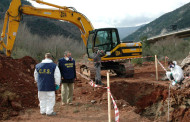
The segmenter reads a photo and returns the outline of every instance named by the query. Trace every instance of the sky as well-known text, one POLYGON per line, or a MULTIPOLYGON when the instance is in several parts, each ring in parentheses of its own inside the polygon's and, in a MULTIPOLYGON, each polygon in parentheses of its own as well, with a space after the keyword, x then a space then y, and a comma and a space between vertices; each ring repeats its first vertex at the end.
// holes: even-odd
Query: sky
MULTIPOLYGON (((154 20, 164 14, 172 11, 190 2, 190 0, 44 0, 42 1, 54 4, 61 6, 72 7, 73 7, 79 12, 85 15, 91 22, 94 27, 94 28, 119 27, 129 27, 136 26, 149 23, 150 22, 154 20)), ((30 1, 35 7, 46 8, 52 8, 50 7, 45 5, 39 4, 35 2, 31 2, 31 0, 27 0, 30 1)))

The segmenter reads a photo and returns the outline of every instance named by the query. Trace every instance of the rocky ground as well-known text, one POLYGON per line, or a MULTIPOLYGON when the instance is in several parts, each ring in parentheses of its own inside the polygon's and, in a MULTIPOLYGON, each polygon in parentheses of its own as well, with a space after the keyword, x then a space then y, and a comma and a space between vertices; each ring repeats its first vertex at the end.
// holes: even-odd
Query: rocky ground
MULTIPOLYGON (((105 88, 94 88, 89 85, 90 82, 78 75, 78 80, 75 84, 73 105, 69 105, 63 106, 60 105, 60 91, 57 91, 57 101, 55 109, 58 115, 53 117, 49 117, 45 116, 39 114, 39 111, 37 95, 37 88, 33 76, 34 67, 36 63, 36 61, 30 57, 25 57, 21 59, 13 59, 0 55, 0 120, 5 121, 38 121, 42 122, 51 121, 60 121, 80 122, 84 121, 88 122, 103 122, 107 121, 108 116, 107 111, 107 93, 105 88)), ((159 66, 159 81, 155 81, 155 73, 154 62, 145 62, 141 65, 135 66, 135 74, 133 78, 124 78, 118 77, 113 74, 110 75, 110 80, 111 84, 110 89, 119 109, 120 122, 140 122, 163 121, 168 121, 168 101, 169 103, 169 117, 170 121, 188 122, 190 117, 190 95, 189 84, 190 80, 187 78, 182 87, 178 89, 171 87, 169 100, 168 97, 168 93, 170 81, 163 81, 161 80, 165 73, 163 69, 159 66)), ((106 70, 101 72, 103 81, 106 85, 106 70)), ((114 110, 112 106, 112 121, 114 121, 114 110)), ((78 66, 77 64, 77 70, 79 71, 78 66)))

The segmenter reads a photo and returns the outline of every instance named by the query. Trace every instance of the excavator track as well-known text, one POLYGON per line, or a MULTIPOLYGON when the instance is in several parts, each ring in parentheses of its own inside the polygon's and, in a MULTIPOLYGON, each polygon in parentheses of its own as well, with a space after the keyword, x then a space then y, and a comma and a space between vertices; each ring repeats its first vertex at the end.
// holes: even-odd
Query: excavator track
POLYGON ((133 77, 134 75, 134 67, 131 63, 127 63, 125 64, 124 65, 126 71, 125 76, 126 77, 133 77))
MULTIPOLYGON (((116 65, 111 65, 113 66, 108 68, 107 66, 106 70, 110 70, 114 71, 117 75, 117 76, 122 77, 133 77, 134 75, 134 66, 130 63, 119 63, 116 65)), ((93 80, 95 80, 95 76, 96 72, 94 66, 88 65, 81 65, 80 68, 80 73, 84 75, 93 80)))
POLYGON ((133 77, 134 75, 134 66, 130 63, 120 63, 117 67, 117 69, 114 69, 114 71, 118 76, 127 77, 133 77))
POLYGON ((96 75, 95 68, 93 66, 81 65, 80 68, 80 73, 84 75, 93 80, 95 80, 95 73, 96 75))

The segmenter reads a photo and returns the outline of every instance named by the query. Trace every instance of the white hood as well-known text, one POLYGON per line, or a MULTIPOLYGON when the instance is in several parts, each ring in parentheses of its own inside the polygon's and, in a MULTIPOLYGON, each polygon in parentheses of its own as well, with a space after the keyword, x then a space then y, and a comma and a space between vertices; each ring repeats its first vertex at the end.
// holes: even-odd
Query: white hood
POLYGON ((40 63, 50 63, 54 62, 50 59, 47 58, 41 61, 43 62, 40 63))

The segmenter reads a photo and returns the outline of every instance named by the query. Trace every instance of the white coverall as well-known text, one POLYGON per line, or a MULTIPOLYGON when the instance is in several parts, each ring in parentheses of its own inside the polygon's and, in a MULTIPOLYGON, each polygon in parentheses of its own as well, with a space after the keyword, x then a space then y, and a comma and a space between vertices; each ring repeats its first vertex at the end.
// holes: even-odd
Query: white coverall
POLYGON ((166 72, 166 75, 169 80, 172 81, 171 76, 172 75, 174 79, 173 80, 172 86, 173 85, 177 84, 175 83, 180 83, 184 78, 183 70, 182 70, 180 66, 178 66, 176 61, 173 61, 174 65, 175 64, 173 68, 170 68, 171 72, 166 72))
MULTIPOLYGON (((43 114, 50 114, 54 111, 53 110, 55 103, 55 91, 38 91, 38 97, 40 104, 40 113, 43 114)), ((55 84, 59 86, 60 85, 61 77, 60 71, 57 65, 54 73, 55 83, 55 84)), ((34 75, 35 81, 38 82, 38 73, 35 68, 34 75)), ((50 59, 45 59, 40 63, 51 63, 54 62, 50 59)))

